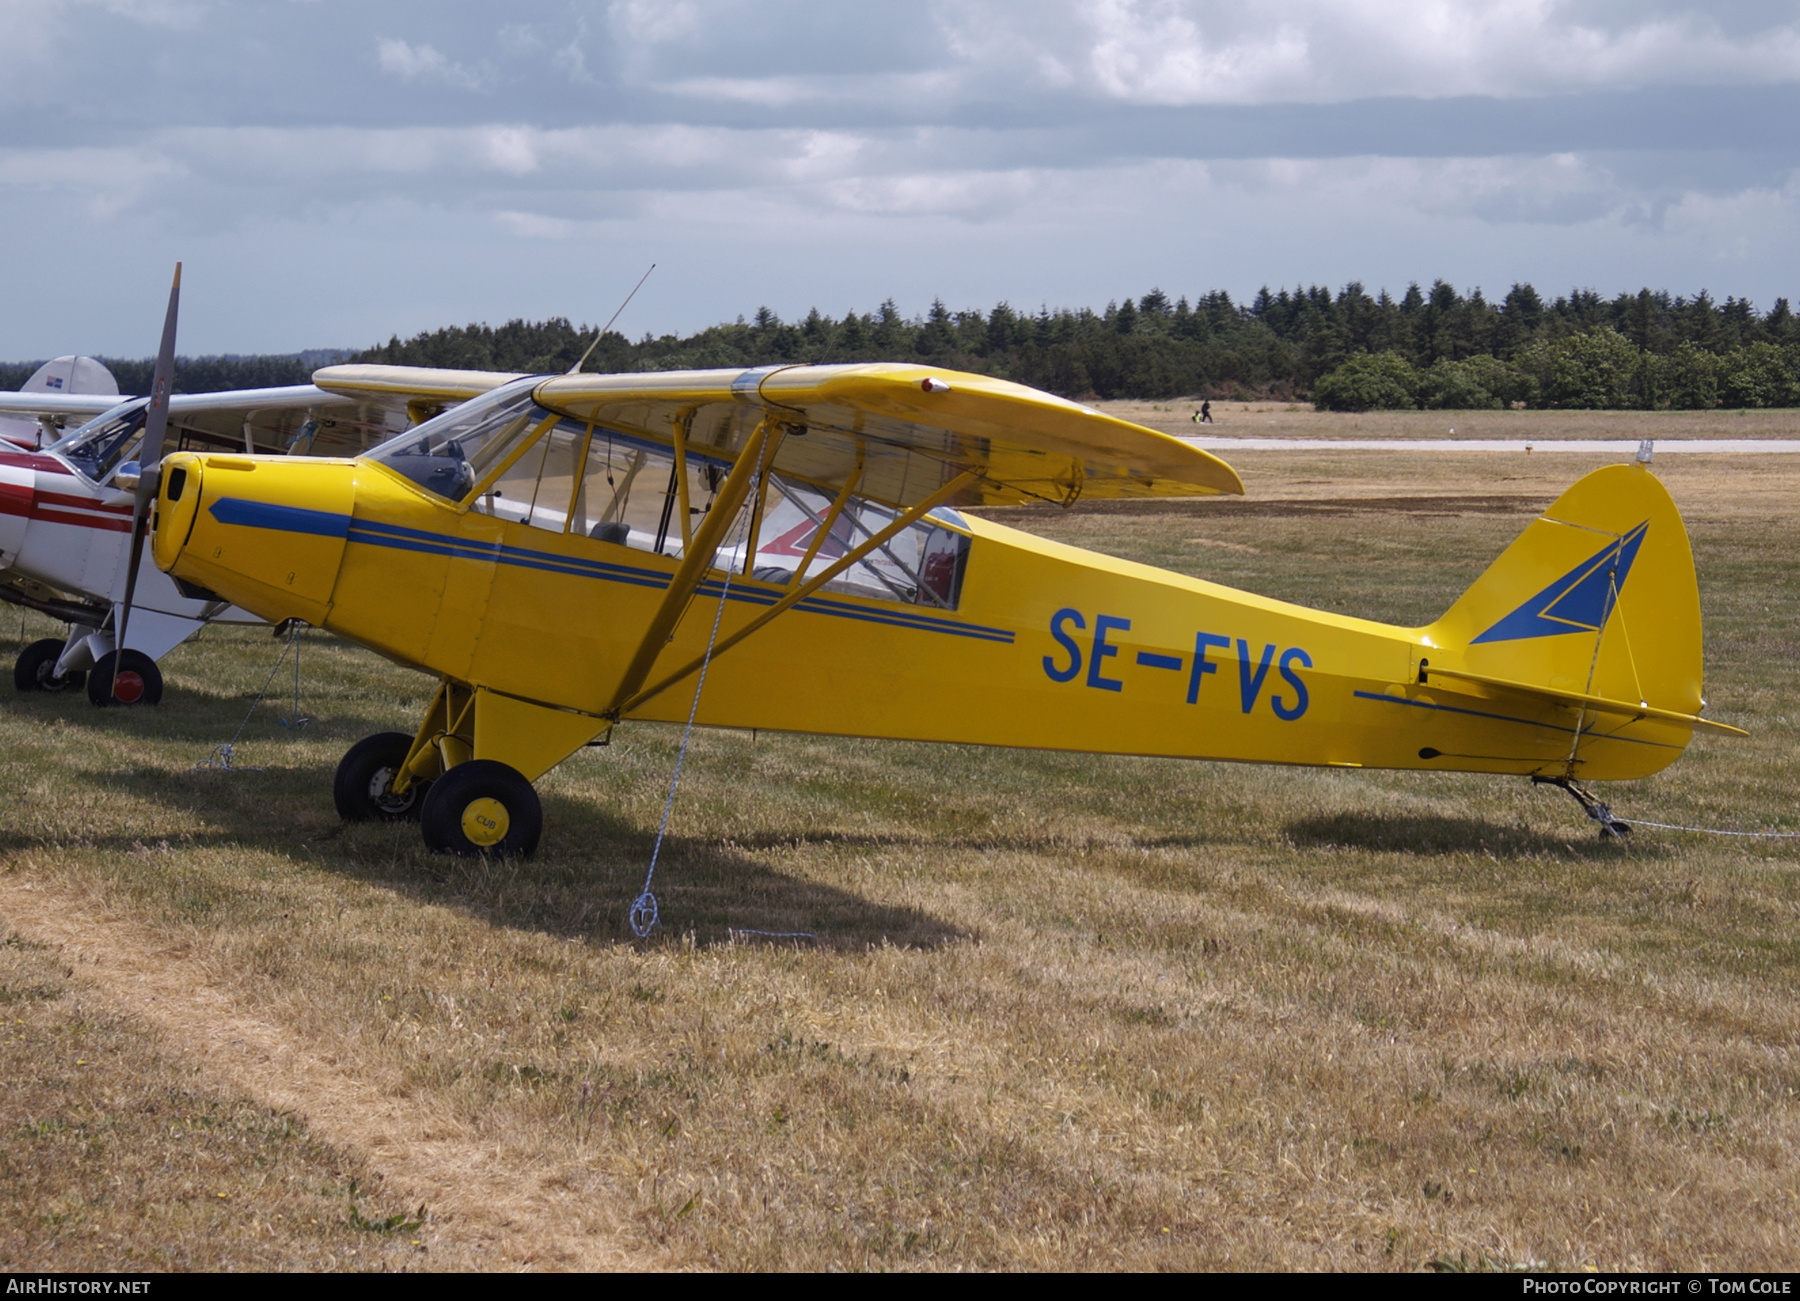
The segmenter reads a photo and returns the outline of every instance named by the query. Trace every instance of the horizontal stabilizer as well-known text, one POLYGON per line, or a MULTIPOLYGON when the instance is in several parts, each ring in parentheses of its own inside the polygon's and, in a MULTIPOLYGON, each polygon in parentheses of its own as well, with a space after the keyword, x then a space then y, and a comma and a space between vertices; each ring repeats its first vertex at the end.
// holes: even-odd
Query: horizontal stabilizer
POLYGON ((1634 718, 1650 718, 1676 723, 1715 734, 1743 737, 1750 735, 1745 730, 1681 711, 1654 707, 1642 701, 1636 704, 1595 695, 1528 684, 1482 674, 1431 667, 1421 671, 1421 679, 1438 677, 1470 682, 1501 689, 1575 708, 1584 708, 1597 713, 1634 718))

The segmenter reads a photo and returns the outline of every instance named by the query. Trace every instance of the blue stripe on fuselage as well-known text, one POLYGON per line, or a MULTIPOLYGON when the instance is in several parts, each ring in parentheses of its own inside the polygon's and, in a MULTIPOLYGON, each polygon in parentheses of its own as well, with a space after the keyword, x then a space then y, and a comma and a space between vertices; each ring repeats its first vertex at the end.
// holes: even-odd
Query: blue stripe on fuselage
POLYGON ((351 525, 350 517, 330 512, 222 497, 208 509, 217 521, 224 524, 339 538, 345 538, 351 525))
MULTIPOLYGON (((578 557, 495 542, 469 542, 424 530, 314 510, 221 497, 209 509, 219 523, 340 538, 357 543, 419 553, 442 555, 663 590, 668 588, 672 576, 654 569, 578 557)), ((873 608, 832 600, 815 594, 798 602, 793 608, 809 613, 1010 644, 1016 639, 1012 630, 965 623, 897 608, 873 608)), ((773 605, 781 596, 762 587, 732 583, 730 600, 761 606, 773 605)), ((698 586, 698 595, 717 597, 724 589, 722 579, 704 579, 698 586)))

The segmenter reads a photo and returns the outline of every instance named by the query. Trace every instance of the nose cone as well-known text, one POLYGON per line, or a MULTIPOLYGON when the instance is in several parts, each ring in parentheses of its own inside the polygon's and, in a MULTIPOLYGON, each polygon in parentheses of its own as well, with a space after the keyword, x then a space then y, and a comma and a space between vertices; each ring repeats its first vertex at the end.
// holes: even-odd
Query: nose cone
POLYGON ((200 501, 203 466, 201 457, 192 453, 178 453, 164 459, 151 540, 152 556, 158 567, 166 572, 171 572, 193 529, 200 501))
POLYGON ((164 459, 151 552, 158 567, 274 623, 294 617, 318 626, 325 622, 348 534, 355 488, 353 462, 321 459, 179 453, 164 459))

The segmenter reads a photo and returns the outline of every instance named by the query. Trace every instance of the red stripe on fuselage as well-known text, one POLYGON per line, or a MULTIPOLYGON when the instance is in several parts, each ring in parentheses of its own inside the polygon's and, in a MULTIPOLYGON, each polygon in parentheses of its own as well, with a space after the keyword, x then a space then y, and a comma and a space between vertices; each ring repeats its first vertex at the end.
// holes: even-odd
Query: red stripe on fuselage
POLYGON ((130 517, 134 511, 130 502, 107 503, 94 496, 71 494, 39 490, 35 495, 38 502, 51 506, 89 510, 130 517))
POLYGON ((77 513, 52 507, 45 507, 40 503, 35 506, 31 513, 30 519, 47 522, 105 531, 129 533, 132 527, 130 517, 120 518, 77 513))
MULTIPOLYGON (((38 490, 24 484, 0 482, 0 514, 104 531, 130 532, 133 507, 129 502, 109 503, 101 501, 97 495, 38 490)), ((34 454, 0 453, 0 465, 74 478, 74 473, 57 458, 34 454)))
POLYGON ((27 485, 0 481, 0 514, 27 517, 32 513, 34 494, 32 488, 27 485))
POLYGON ((74 477, 74 472, 65 464, 54 457, 37 453, 0 451, 0 465, 18 467, 71 477, 74 477))

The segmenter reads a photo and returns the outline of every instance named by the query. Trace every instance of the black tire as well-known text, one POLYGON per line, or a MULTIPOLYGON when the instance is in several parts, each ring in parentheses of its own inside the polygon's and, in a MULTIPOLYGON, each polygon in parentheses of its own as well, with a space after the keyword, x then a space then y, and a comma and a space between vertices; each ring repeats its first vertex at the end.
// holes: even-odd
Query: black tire
POLYGON ((64 641, 56 639, 44 639, 33 643, 22 651, 15 664, 15 687, 20 692, 59 692, 81 688, 86 676, 85 671, 74 670, 60 677, 54 676, 54 668, 66 645, 64 641))
POLYGON ((532 785, 512 767, 492 760, 472 760, 456 766, 434 782, 424 801, 421 819, 422 836, 429 851, 468 857, 485 855, 527 857, 535 851, 542 831, 542 808, 532 785), (484 825, 491 829, 484 834, 480 829, 484 825))
POLYGON ((159 703, 163 692, 163 680, 155 661, 140 652, 128 649, 122 653, 113 651, 102 657, 88 677, 86 685, 89 701, 97 707, 132 706, 153 706, 159 703))
POLYGON ((403 797, 394 797, 389 792, 393 778, 408 757, 414 737, 403 733, 392 732, 370 735, 347 750, 336 771, 333 790, 335 807, 345 821, 417 822, 430 782, 414 782, 403 797))

